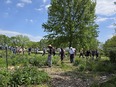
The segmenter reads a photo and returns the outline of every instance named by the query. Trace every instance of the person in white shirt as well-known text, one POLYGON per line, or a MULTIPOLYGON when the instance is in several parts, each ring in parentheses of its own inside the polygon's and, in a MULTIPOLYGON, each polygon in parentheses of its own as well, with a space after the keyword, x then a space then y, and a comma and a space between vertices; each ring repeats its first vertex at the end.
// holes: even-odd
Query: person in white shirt
POLYGON ((73 63, 74 61, 74 57, 75 51, 71 46, 69 50, 70 56, 70 63, 73 63))

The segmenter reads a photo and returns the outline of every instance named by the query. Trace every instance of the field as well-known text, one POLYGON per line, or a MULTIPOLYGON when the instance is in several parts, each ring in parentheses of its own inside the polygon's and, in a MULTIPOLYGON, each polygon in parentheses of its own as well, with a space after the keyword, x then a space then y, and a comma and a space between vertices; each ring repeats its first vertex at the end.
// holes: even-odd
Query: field
POLYGON ((29 55, 26 53, 24 55, 22 54, 14 54, 9 51, 8 52, 7 56, 8 62, 8 66, 7 68, 6 59, 6 51, 4 50, 0 50, 0 87, 17 87, 15 86, 22 87, 115 87, 116 85, 116 81, 115 83, 116 77, 116 65, 109 62, 109 58, 104 56, 100 56, 102 57, 98 59, 94 59, 94 60, 90 58, 86 59, 87 58, 79 58, 77 54, 75 57, 75 61, 74 63, 70 63, 69 59, 69 55, 66 55, 63 62, 60 61, 60 57, 58 54, 52 57, 52 67, 48 67, 46 62, 47 58, 47 54, 43 56, 41 55, 43 54, 37 54, 31 53, 33 54, 29 55))

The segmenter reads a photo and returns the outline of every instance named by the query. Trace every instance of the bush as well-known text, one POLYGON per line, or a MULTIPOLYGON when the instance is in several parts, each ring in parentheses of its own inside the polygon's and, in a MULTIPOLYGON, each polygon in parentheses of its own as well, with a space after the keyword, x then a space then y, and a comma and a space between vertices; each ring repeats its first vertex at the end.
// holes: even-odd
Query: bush
POLYGON ((12 86, 13 84, 22 85, 38 84, 41 84, 48 81, 49 79, 49 78, 48 74, 43 71, 39 71, 37 68, 33 67, 24 67, 22 68, 16 69, 14 73, 12 74, 12 78, 11 82, 12 86))
POLYGON ((104 49, 104 53, 105 51, 106 56, 109 56, 111 62, 116 62, 116 35, 115 35, 110 39, 108 39, 105 43, 103 47, 104 49))
POLYGON ((29 58, 27 58, 27 57, 23 55, 24 56, 20 55, 22 56, 19 55, 15 55, 17 56, 14 56, 14 58, 9 58, 8 60, 9 64, 14 66, 19 65, 28 65, 29 63, 29 58))
POLYGON ((85 66, 81 64, 78 66, 78 70, 80 71, 84 71, 85 70, 85 66))
POLYGON ((49 81, 50 78, 46 72, 38 70, 39 69, 35 67, 31 67, 29 66, 27 67, 23 67, 15 69, 15 71, 13 72, 9 72, 4 70, 0 71, 0 87, 15 87, 22 86, 23 85, 27 87, 27 85, 37 85, 42 84, 49 81))
POLYGON ((41 67, 45 65, 46 65, 47 58, 43 57, 34 57, 36 58, 31 58, 29 59, 29 63, 34 66, 41 67))
POLYGON ((115 63, 116 61, 116 50, 110 50, 109 55, 110 61, 115 63))
POLYGON ((114 72, 116 68, 115 64, 110 63, 110 62, 103 61, 99 61, 97 62, 96 62, 95 66, 92 68, 94 68, 93 71, 98 72, 110 72, 108 73, 114 72))
POLYGON ((8 72, 5 70, 0 70, 0 87, 8 87, 6 86, 11 83, 10 82, 11 77, 10 72, 8 72))

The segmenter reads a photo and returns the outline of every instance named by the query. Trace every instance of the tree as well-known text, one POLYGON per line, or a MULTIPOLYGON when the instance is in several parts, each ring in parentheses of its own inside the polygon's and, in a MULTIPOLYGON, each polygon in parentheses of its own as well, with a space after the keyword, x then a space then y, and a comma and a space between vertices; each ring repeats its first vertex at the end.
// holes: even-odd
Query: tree
POLYGON ((115 34, 112 38, 107 40, 104 45, 104 51, 107 57, 108 56, 109 56, 111 61, 114 62, 116 62, 116 36, 115 34))
POLYGON ((97 24, 96 25, 94 20, 96 19, 95 13, 95 9, 96 3, 94 0, 51 0, 51 6, 49 7, 48 14, 48 21, 42 25, 44 29, 45 32, 48 32, 48 35, 44 36, 52 42, 52 44, 60 46, 62 45, 66 46, 68 43, 69 47, 73 46, 77 46, 77 44, 82 47, 86 47, 85 48, 89 47, 90 42, 91 42, 95 41, 97 36, 98 36, 98 32, 97 29, 98 25, 97 24))
POLYGON ((15 36, 14 36, 10 38, 11 41, 13 46, 20 46, 24 47, 24 45, 28 43, 30 40, 27 36, 19 35, 15 36))
POLYGON ((0 45, 10 44, 9 43, 9 37, 5 35, 0 35, 0 45))

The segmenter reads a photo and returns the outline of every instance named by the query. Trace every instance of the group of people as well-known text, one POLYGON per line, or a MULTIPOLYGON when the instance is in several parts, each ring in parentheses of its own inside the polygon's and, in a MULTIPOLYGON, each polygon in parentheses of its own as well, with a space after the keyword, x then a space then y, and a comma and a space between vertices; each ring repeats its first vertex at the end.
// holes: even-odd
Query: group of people
POLYGON ((85 58, 90 58, 94 59, 96 56, 96 60, 99 56, 99 53, 97 49, 95 50, 88 50, 84 51, 83 48, 80 50, 79 58, 82 57, 82 58, 87 57, 85 58))
MULTIPOLYGON (((93 60, 95 56, 96 58, 96 60, 99 56, 99 54, 98 50, 88 50, 84 51, 83 48, 82 48, 79 53, 79 59, 80 57, 85 58, 83 57, 88 58, 92 58, 93 60)), ((49 67, 53 66, 52 65, 52 55, 54 55, 54 51, 55 53, 54 49, 55 48, 50 45, 48 45, 48 57, 47 62, 49 67)), ((68 51, 69 51, 70 59, 70 63, 74 63, 74 58, 76 54, 76 49, 72 47, 70 47, 68 51)), ((62 48, 61 47, 59 52, 61 61, 62 62, 63 62, 65 55, 65 50, 62 48)))
MULTIPOLYGON (((50 68, 52 65, 52 55, 55 56, 56 54, 56 50, 52 45, 48 45, 47 48, 48 48, 47 50, 44 46, 42 55, 43 57, 46 53, 47 51, 48 54, 47 63, 50 68)), ((94 60, 94 57, 98 58, 99 54, 98 50, 88 50, 84 51, 83 48, 82 48, 79 53, 80 53, 79 56, 80 59, 81 57, 84 58, 84 57, 89 58, 93 58, 94 60)), ((70 47, 68 51, 70 59, 70 63, 74 63, 74 58, 76 54, 76 49, 72 47, 70 47)), ((12 47, 11 49, 14 54, 18 53, 25 52, 25 49, 20 47, 12 47)), ((66 54, 65 55, 65 50, 62 48, 60 48, 59 53, 61 61, 62 63, 64 59, 64 58, 66 54)), ((30 55, 32 50, 32 48, 28 48, 27 53, 28 51, 28 55, 30 55)), ((38 50, 37 48, 36 50, 38 50)))
MULTIPOLYGON (((50 45, 48 45, 48 56, 47 63, 50 68, 52 65, 52 55, 55 55, 55 49, 50 45)), ((74 48, 70 47, 69 51, 70 55, 70 63, 73 63, 74 61, 75 50, 76 51, 74 48)), ((65 50, 62 48, 61 47, 59 52, 61 61, 62 63, 65 56, 65 50)))
POLYGON ((25 54, 23 53, 27 50, 26 49, 21 47, 20 45, 20 47, 16 46, 17 47, 12 47, 8 48, 12 51, 13 54, 18 54, 22 53, 25 54))

